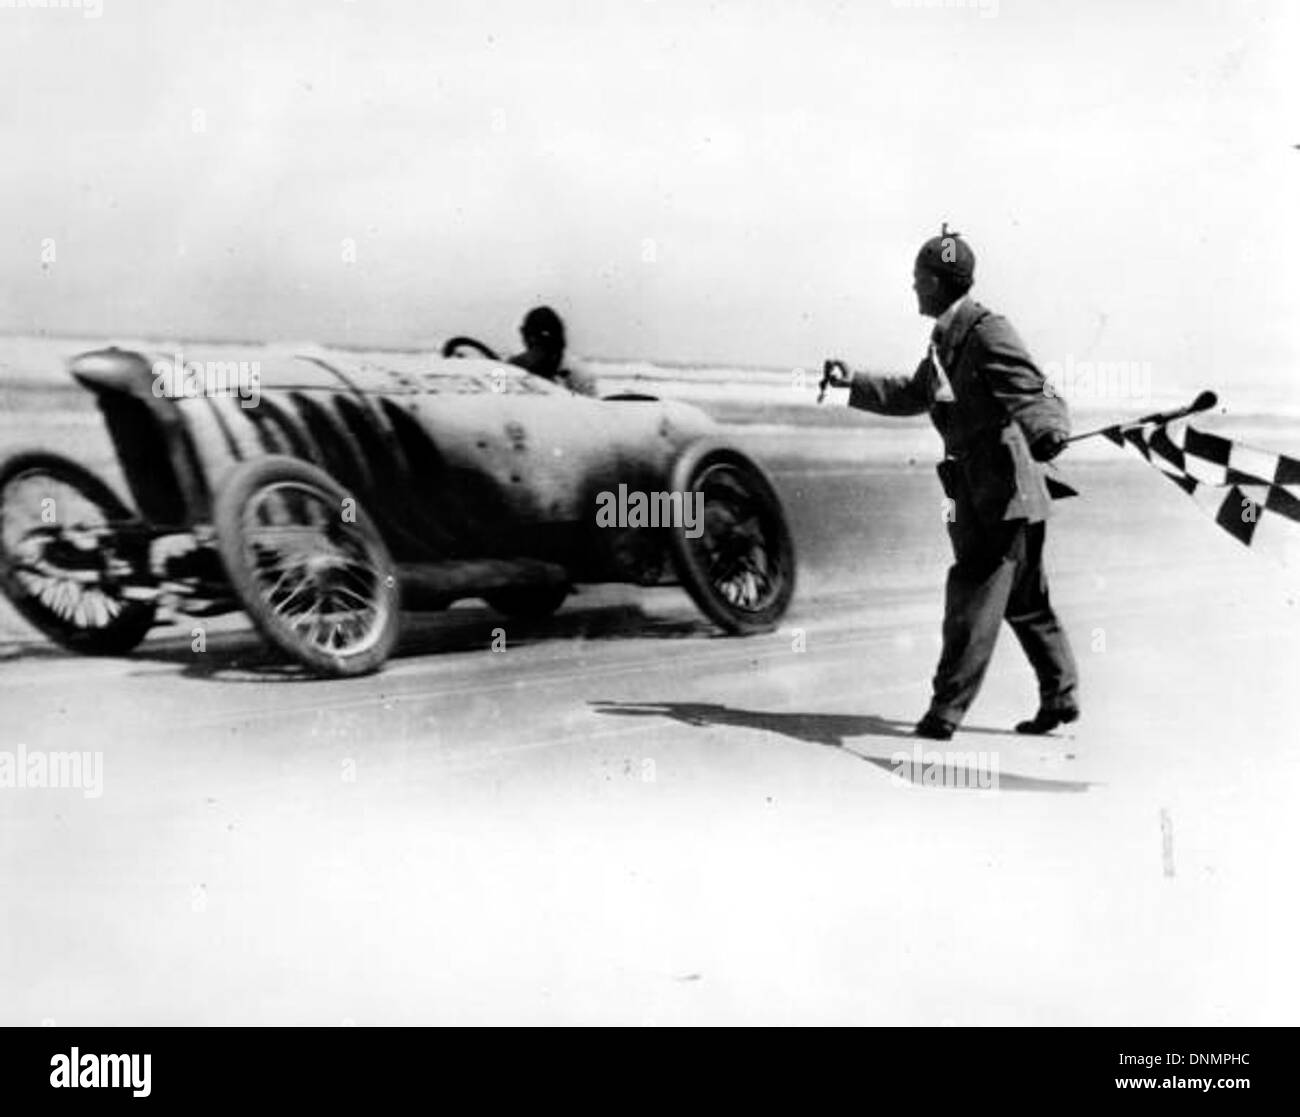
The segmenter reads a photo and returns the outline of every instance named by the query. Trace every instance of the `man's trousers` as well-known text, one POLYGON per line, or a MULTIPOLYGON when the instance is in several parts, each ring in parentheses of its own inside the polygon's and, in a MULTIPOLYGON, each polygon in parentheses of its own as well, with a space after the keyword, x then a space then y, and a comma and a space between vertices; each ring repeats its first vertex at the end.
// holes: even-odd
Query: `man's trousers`
POLYGON ((947 575, 942 654, 933 681, 932 714, 954 725, 959 724, 982 684, 1004 618, 1011 625, 1037 676, 1041 706, 1049 710, 1076 705, 1077 669, 1066 635, 1050 604, 1047 582, 1042 562, 1045 528, 1044 522, 1006 521, 989 528, 952 532, 956 560, 947 575))

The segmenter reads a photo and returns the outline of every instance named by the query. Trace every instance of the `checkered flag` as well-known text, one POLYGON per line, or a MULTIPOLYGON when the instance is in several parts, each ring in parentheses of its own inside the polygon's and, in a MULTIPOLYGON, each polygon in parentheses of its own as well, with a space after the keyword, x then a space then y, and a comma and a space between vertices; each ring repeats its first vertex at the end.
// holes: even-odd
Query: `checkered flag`
POLYGON ((1183 420, 1119 425, 1098 432, 1119 446, 1130 446, 1195 500, 1224 530, 1247 546, 1272 553, 1284 562, 1296 562, 1295 546, 1300 539, 1300 460, 1246 446, 1228 439, 1194 429, 1183 420))

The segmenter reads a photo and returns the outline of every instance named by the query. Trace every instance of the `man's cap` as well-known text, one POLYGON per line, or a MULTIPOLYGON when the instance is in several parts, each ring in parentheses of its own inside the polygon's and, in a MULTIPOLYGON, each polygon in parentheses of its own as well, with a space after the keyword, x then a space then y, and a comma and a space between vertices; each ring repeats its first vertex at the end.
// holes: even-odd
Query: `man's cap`
POLYGON ((563 340, 565 335, 563 323, 558 314, 548 306, 539 306, 528 311, 521 326, 521 334, 526 338, 542 338, 563 340))
POLYGON ((933 274, 969 281, 974 280, 975 254, 969 244, 958 232, 949 230, 944 221, 940 234, 926 241, 918 253, 916 263, 933 274))

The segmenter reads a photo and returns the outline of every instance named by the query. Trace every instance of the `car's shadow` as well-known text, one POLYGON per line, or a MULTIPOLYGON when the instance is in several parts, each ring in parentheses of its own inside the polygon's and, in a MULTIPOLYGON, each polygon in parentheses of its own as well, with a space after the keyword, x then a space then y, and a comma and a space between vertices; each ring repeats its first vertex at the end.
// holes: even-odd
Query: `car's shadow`
MULTIPOLYGON (((512 649, 572 640, 726 638, 703 617, 649 614, 640 605, 619 603, 584 607, 570 604, 553 616, 534 619, 508 618, 485 606, 465 606, 438 613, 404 613, 402 631, 392 662, 407 658, 489 650, 502 632, 512 649)), ((184 677, 232 682, 293 681, 322 681, 263 641, 255 632, 245 628, 206 635, 201 652, 190 637, 172 636, 146 641, 130 658, 178 668, 184 677)), ((133 672, 139 674, 159 670, 147 666, 133 672)), ((49 653, 56 656, 68 654, 52 648, 49 653)))
POLYGON ((599 700, 589 703, 597 714, 631 717, 662 717, 693 728, 723 726, 762 730, 808 744, 837 749, 850 756, 890 772, 894 776, 916 786, 980 788, 988 786, 995 769, 998 790, 1061 792, 1084 792, 1093 785, 1085 781, 1048 779, 1004 771, 1002 751, 985 743, 970 744, 962 739, 970 735, 985 737, 1010 737, 1023 746, 1028 739, 1009 730, 963 725, 958 737, 948 743, 923 740, 913 735, 911 723, 878 716, 751 710, 704 702, 620 702, 599 700), (907 740, 907 747, 894 746, 887 755, 869 752, 870 742, 847 743, 847 739, 867 737, 907 740), (946 775, 934 779, 932 755, 945 756, 946 775))

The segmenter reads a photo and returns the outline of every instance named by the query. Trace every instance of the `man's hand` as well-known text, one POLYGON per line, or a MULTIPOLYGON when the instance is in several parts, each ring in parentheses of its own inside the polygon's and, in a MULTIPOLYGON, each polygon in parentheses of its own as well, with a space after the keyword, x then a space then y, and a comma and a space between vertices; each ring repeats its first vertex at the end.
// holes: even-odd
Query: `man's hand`
POLYGON ((828 359, 824 362, 823 371, 823 384, 839 388, 851 387, 853 373, 844 362, 838 359, 828 359))
POLYGON ((1057 431, 1049 431, 1039 437, 1031 446, 1031 454, 1036 461, 1047 462, 1055 458, 1065 447, 1067 443, 1066 435, 1057 431))

